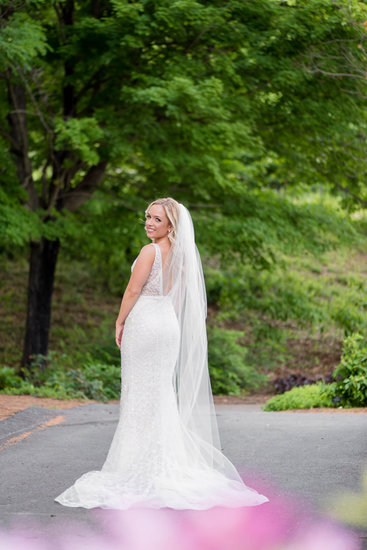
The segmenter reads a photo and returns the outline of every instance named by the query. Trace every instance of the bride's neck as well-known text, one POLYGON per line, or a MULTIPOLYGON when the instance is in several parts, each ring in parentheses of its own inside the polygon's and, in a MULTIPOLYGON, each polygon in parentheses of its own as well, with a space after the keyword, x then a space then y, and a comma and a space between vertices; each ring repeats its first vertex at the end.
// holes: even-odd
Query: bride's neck
POLYGON ((170 248, 171 244, 170 239, 169 241, 168 237, 162 237, 160 238, 151 240, 156 244, 157 244, 161 247, 168 248, 166 249, 170 248))

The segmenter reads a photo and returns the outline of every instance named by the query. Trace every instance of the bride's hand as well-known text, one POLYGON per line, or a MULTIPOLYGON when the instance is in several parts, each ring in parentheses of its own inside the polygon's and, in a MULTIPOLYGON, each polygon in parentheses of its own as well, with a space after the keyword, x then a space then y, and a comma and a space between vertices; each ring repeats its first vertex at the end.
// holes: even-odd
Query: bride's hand
POLYGON ((116 325, 116 336, 115 334, 116 343, 120 350, 121 346, 121 341, 124 327, 123 323, 122 325, 116 325))

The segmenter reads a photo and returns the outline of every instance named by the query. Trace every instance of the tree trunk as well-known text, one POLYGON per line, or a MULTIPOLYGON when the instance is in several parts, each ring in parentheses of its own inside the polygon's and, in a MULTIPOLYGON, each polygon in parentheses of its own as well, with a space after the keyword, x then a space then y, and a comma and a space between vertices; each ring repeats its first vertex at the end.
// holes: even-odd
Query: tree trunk
POLYGON ((42 237, 40 241, 30 243, 30 258, 26 328, 22 365, 27 367, 31 364, 33 356, 39 354, 46 356, 48 352, 48 344, 51 319, 51 306, 55 271, 58 253, 60 244, 59 240, 52 241, 42 237))

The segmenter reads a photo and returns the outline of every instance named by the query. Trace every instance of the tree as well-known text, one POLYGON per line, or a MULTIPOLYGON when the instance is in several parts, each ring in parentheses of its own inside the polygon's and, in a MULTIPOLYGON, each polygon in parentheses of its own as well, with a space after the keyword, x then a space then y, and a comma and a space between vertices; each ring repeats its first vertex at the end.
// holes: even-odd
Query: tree
POLYGON ((316 168, 319 174, 330 181, 336 189, 341 190, 344 196, 344 204, 351 209, 366 208, 367 204, 367 188, 366 184, 367 166, 366 146, 367 126, 366 112, 367 88, 367 33, 366 6, 359 3, 349 2, 338 6, 344 15, 346 23, 349 27, 354 29, 354 37, 348 36, 343 36, 326 40, 316 48, 311 48, 304 62, 305 69, 311 74, 319 76, 338 88, 341 85, 345 94, 345 103, 344 108, 346 112, 357 109, 360 114, 356 119, 345 116, 346 124, 341 124, 335 116, 335 126, 333 138, 334 146, 330 148, 330 138, 325 145, 329 150, 329 154, 320 155, 316 168), (342 174, 335 174, 335 165, 343 165, 342 174))
MULTIPOLYGON (((243 215, 241 208, 247 192, 263 183, 282 185, 286 179, 295 180, 299 171, 294 169, 294 158, 304 162, 306 179, 316 172, 310 160, 333 126, 324 112, 327 105, 342 115, 344 128, 348 117, 356 121, 362 111, 355 102, 346 110, 339 97, 349 97, 341 86, 333 85, 306 70, 302 64, 305 55, 332 37, 355 38, 356 28, 345 24, 346 16, 336 3, 326 4, 320 0, 308 0, 300 5, 295 1, 264 0, 260 3, 182 0, 112 0, 8 1, 0 2, 0 70, 4 86, 0 92, 0 111, 8 123, 2 131, 2 156, 13 169, 3 173, 7 215, 15 219, 21 208, 25 215, 24 234, 30 234, 30 261, 27 318, 23 362, 27 366, 34 354, 47 355, 53 282, 60 243, 69 213, 76 213, 96 192, 113 195, 117 200, 136 201, 132 208, 154 195, 172 194, 191 204, 212 203, 215 216, 243 215)), ((325 153, 329 159, 339 144, 330 139, 325 153)), ((363 12, 362 3, 354 0, 353 5, 360 7, 358 22, 363 12)))

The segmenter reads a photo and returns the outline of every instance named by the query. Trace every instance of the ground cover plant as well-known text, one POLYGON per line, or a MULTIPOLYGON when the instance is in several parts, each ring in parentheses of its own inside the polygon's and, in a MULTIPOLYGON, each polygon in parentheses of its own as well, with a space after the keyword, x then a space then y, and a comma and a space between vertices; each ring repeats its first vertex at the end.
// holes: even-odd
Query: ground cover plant
POLYGON ((23 368, 20 376, 15 374, 12 368, 6 367, 0 367, 0 391, 12 395, 20 395, 27 394, 42 397, 50 397, 58 399, 92 399, 101 401, 119 399, 120 395, 120 369, 118 365, 110 365, 93 361, 86 356, 82 365, 78 367, 67 365, 67 357, 61 356, 57 358, 52 354, 46 357, 35 357, 30 369, 23 368))
POLYGON ((335 405, 329 387, 320 382, 320 383, 295 387, 285 393, 275 396, 268 400, 263 408, 266 411, 277 411, 295 409, 308 409, 318 407, 334 407, 335 405))

